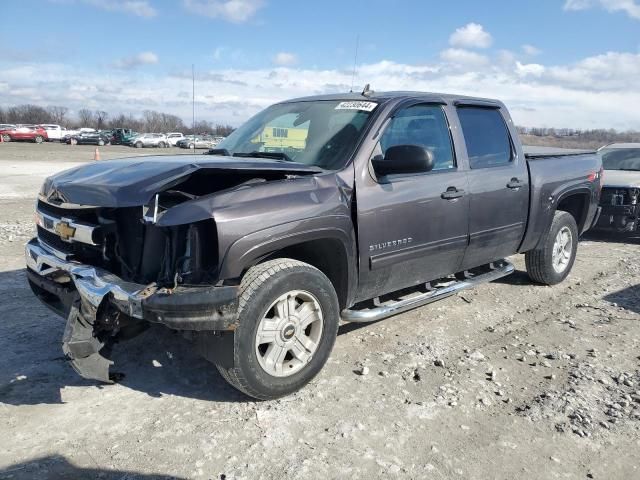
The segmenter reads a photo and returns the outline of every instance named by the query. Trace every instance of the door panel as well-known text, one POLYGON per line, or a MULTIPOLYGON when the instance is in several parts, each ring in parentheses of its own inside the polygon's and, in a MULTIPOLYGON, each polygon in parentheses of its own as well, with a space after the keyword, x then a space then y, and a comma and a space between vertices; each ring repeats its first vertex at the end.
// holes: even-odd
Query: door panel
POLYGON ((450 200, 443 199, 442 194, 449 187, 467 191, 466 172, 455 171, 436 174, 427 174, 399 179, 389 184, 373 184, 360 189, 358 195, 359 244, 360 258, 360 299, 366 299, 396 290, 426 282, 457 271, 463 257, 467 244, 469 195, 465 194, 461 197, 450 200))
POLYGON ((529 176, 525 159, 517 156, 505 121, 499 109, 495 108, 469 107, 461 107, 457 109, 464 137, 470 169, 468 178, 470 199, 469 218, 469 244, 462 263, 462 269, 472 268, 516 253, 525 232, 529 203, 529 176))

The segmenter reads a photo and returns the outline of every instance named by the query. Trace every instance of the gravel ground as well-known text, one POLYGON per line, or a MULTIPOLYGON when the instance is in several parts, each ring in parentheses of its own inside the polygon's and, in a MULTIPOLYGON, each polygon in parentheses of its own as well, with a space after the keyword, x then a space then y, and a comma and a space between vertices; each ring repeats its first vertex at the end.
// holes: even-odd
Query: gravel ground
MULTIPOLYGON (((518 271, 505 279, 375 324, 343 325, 329 363, 318 377, 303 391, 278 401, 254 402, 227 386, 210 364, 196 356, 183 338, 159 326, 114 349, 114 361, 126 377, 117 385, 100 386, 79 378, 63 360, 60 345, 64 322, 39 304, 26 286, 21 247, 33 232, 32 218, 33 200, 45 175, 93 157, 93 147, 0 144, 0 168, 9 173, 0 179, 0 292, 0 366, 0 478, 115 478, 277 479, 286 478, 544 479, 640 479, 640 240, 590 236, 582 241, 574 270, 566 282, 553 288, 530 284, 521 257, 512 258, 518 271)), ((103 158, 140 152, 122 147, 103 147, 103 158)))

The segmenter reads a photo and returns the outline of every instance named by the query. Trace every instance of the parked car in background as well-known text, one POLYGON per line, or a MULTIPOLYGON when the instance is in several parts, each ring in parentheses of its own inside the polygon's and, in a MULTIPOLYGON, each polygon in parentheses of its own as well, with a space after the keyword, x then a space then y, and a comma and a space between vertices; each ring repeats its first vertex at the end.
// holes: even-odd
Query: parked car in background
POLYGON ((4 130, 0 130, 0 134, 5 142, 14 141, 31 141, 37 143, 41 143, 48 139, 47 131, 39 126, 18 126, 4 130))
POLYGON ((68 143, 69 138, 73 136, 78 135, 82 133, 92 133, 97 131, 94 128, 84 127, 81 128, 76 128, 66 129, 62 132, 62 136, 60 139, 60 143, 68 143))
POLYGON ((600 217, 594 229, 618 232, 635 232, 640 230, 640 143, 619 143, 605 146, 600 149, 604 170, 604 180, 600 203, 602 209, 600 217))
POLYGON ((175 145, 176 146, 182 148, 187 148, 186 145, 191 141, 195 139, 197 137, 194 135, 188 135, 183 138, 177 141, 175 145))
POLYGON ((217 143, 214 137, 208 136, 195 136, 180 144, 180 148, 199 149, 207 149, 215 147, 217 143))
POLYGON ((167 140, 171 146, 176 146, 177 142, 185 138, 183 134, 178 132, 170 132, 166 134, 167 140))
POLYGON ((127 140, 129 140, 139 134, 131 129, 121 128, 115 128, 112 133, 111 143, 115 145, 120 144, 126 144, 127 140))
POLYGON ((60 141, 66 131, 66 130, 59 125, 53 124, 43 124, 39 126, 45 129, 47 133, 48 139, 50 141, 60 141))
POLYGON ((149 147, 153 147, 164 148, 170 145, 167 138, 164 134, 152 133, 147 133, 138 136, 132 139, 132 145, 137 148, 149 147))
POLYGON ((106 145, 110 143, 111 135, 99 132, 83 132, 76 135, 70 136, 66 141, 67 144, 74 145, 94 145, 101 146, 106 145))

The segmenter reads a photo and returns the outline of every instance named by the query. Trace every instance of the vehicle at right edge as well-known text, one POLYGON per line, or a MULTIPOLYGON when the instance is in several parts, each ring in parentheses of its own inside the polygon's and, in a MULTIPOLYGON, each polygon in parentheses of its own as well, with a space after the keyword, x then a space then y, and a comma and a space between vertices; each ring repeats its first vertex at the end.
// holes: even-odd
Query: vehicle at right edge
POLYGON ((602 211, 594 230, 608 231, 620 233, 629 232, 637 232, 640 228, 640 143, 616 143, 602 147, 599 151, 602 157, 604 172, 603 186, 600 203, 602 211))

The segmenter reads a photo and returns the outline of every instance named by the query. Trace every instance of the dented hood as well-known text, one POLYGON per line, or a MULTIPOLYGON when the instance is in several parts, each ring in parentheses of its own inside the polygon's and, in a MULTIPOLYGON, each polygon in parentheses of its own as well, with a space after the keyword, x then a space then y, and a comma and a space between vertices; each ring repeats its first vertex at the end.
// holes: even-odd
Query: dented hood
POLYGON ((211 170, 247 172, 280 172, 300 175, 318 173, 321 169, 297 163, 267 159, 196 155, 177 155, 173 156, 150 156, 97 162, 61 172, 48 178, 39 193, 46 198, 73 204, 106 207, 128 207, 144 205, 159 191, 165 190, 182 181, 195 172, 204 169, 211 170))

